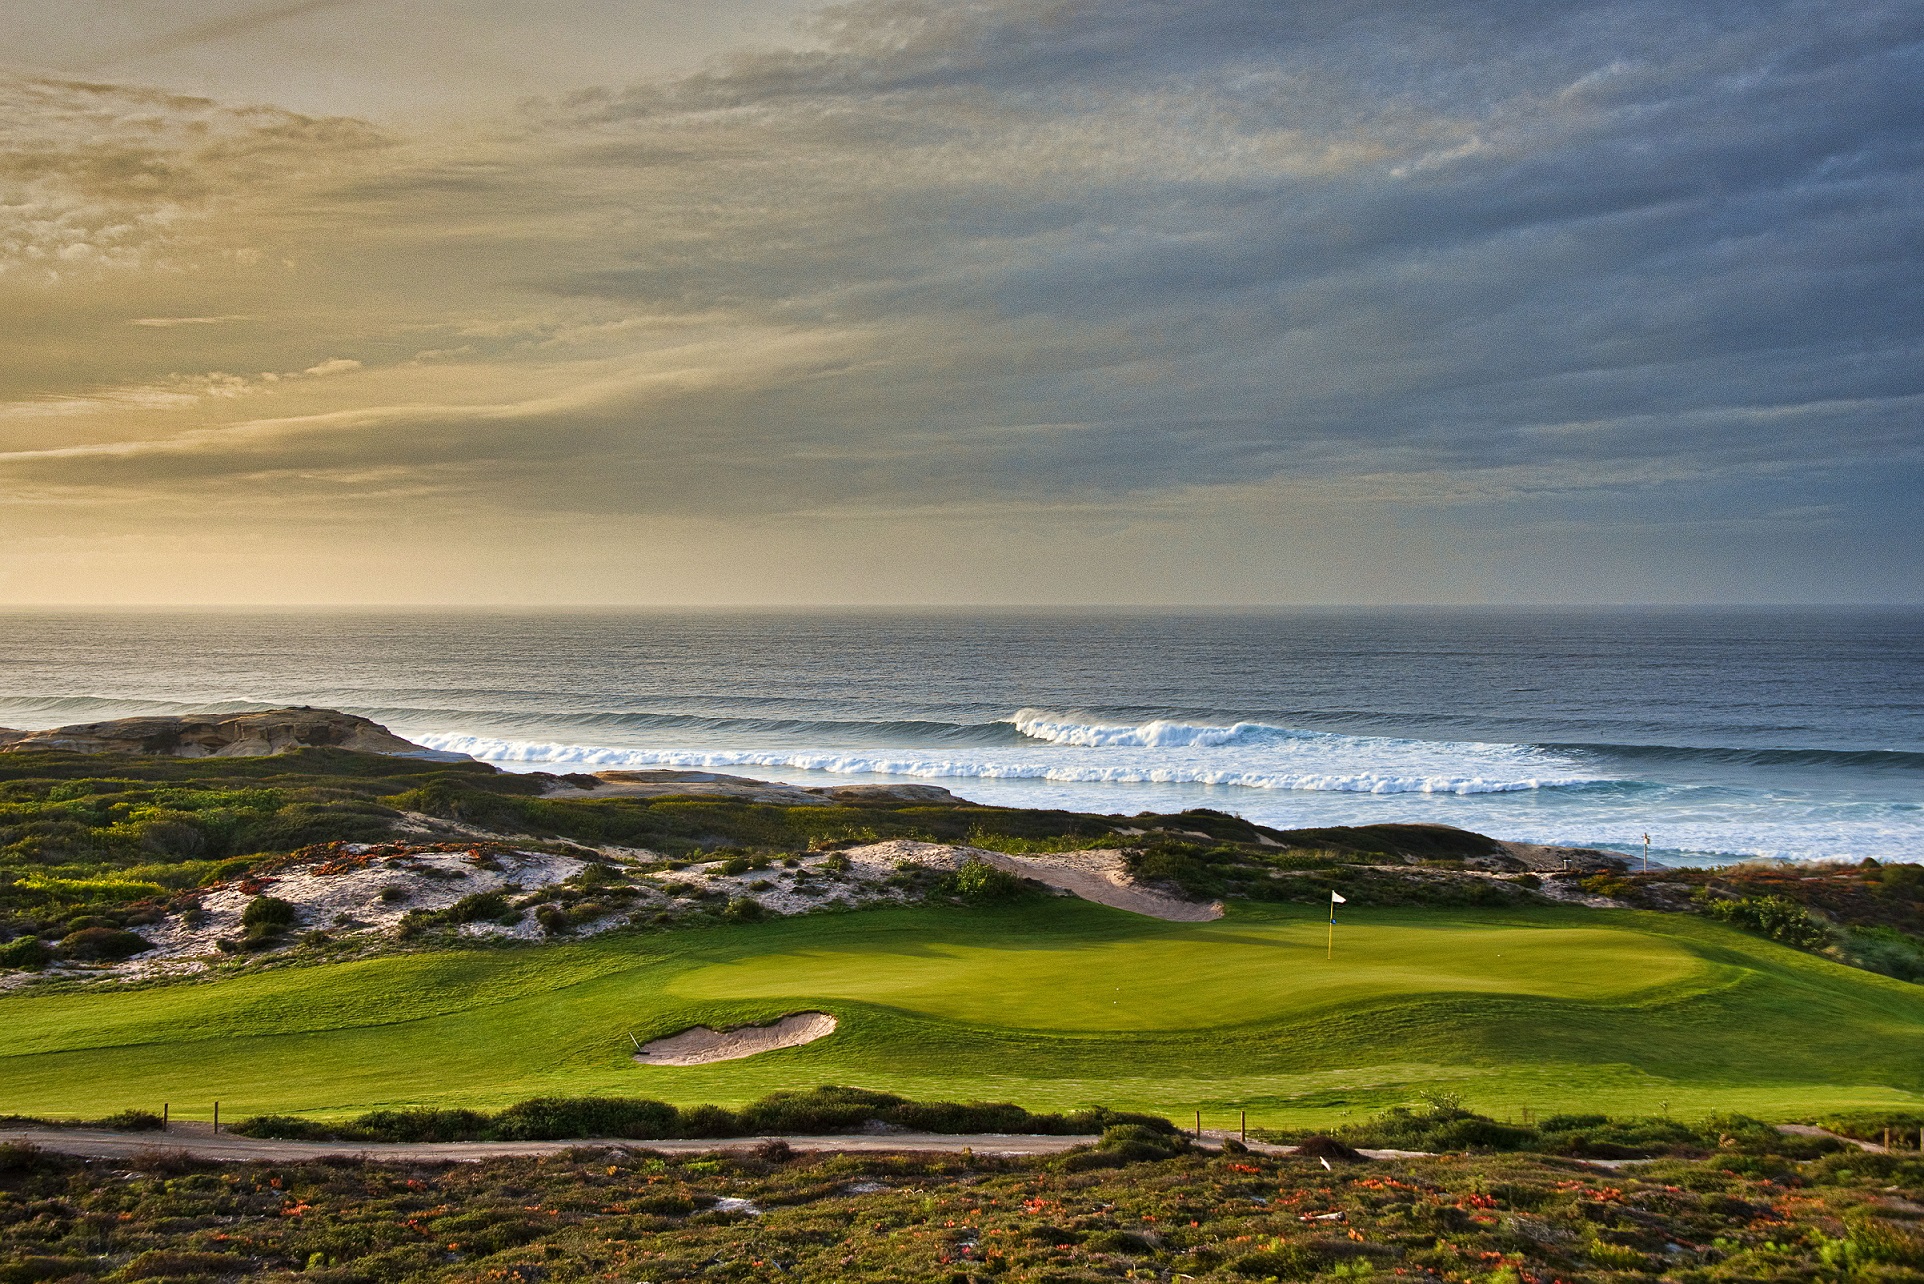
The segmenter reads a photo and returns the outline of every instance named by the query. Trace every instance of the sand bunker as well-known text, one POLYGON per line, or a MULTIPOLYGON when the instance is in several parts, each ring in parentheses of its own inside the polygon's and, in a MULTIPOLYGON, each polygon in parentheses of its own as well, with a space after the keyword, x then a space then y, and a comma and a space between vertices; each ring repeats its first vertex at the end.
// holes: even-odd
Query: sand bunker
POLYGON ((634 1059, 646 1065, 690 1066, 743 1058, 765 1052, 804 1045, 832 1034, 839 1024, 833 1016, 820 1012, 793 1013, 770 1025, 742 1027, 721 1032, 702 1025, 643 1045, 634 1059))

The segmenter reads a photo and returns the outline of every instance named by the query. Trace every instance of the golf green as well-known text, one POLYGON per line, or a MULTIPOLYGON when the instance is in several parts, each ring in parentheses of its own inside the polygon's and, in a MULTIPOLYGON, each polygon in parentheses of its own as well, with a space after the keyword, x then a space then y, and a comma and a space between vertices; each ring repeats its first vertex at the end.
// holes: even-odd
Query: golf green
POLYGON ((1160 922, 1068 899, 1003 909, 919 908, 840 914, 518 948, 408 955, 119 990, 0 997, 0 1113, 83 1116, 168 1103, 178 1117, 281 1111, 339 1115, 402 1102, 496 1106, 533 1095, 607 1093, 735 1104, 781 1088, 847 1082, 925 1098, 1010 1099, 1039 1110, 1098 1103, 1225 1121, 1246 1109, 1252 1123, 1315 1122, 1372 1110, 1439 1088, 1496 1115, 1519 1109, 1694 1113, 1737 1109, 1770 1117, 1924 1100, 1924 988, 1857 971, 1686 916, 1556 908, 1500 910, 1357 910, 1327 951, 1326 925, 1316 908, 1235 906, 1227 919, 1198 924, 1160 922), (696 1024, 758 1023, 803 1008, 835 1013, 841 1029, 805 1047, 687 1069, 635 1065, 631 1044, 696 1024))

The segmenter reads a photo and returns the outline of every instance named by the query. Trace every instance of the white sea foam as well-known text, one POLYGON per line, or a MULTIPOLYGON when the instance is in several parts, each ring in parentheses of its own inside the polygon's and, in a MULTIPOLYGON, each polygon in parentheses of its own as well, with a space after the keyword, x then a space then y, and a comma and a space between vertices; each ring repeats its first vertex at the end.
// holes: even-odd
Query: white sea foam
MULTIPOLYGON (((1176 748, 1217 747, 1249 742, 1315 738, 1326 733, 1304 732, 1262 723, 1238 722, 1230 726, 1202 725, 1159 719, 1136 725, 1077 722, 1074 715, 1024 708, 1009 719, 1024 736, 1047 743, 1083 747, 1143 747, 1176 748)), ((1355 740, 1359 737, 1329 737, 1333 739, 1355 740)))
POLYGON ((934 779, 1031 780, 1087 784, 1187 784, 1243 787, 1252 789, 1381 794, 1416 793, 1470 795, 1580 786, 1597 782, 1595 777, 1579 775, 1487 775, 1415 770, 1365 769, 1354 763, 1346 770, 1327 763, 1322 770, 1278 771, 1189 762, 1089 762, 1079 758, 1044 761, 1002 761, 785 750, 724 750, 720 751, 627 749, 428 733, 412 737, 426 747, 468 754, 484 761, 576 767, 629 768, 765 768, 806 770, 842 775, 877 775, 934 779))

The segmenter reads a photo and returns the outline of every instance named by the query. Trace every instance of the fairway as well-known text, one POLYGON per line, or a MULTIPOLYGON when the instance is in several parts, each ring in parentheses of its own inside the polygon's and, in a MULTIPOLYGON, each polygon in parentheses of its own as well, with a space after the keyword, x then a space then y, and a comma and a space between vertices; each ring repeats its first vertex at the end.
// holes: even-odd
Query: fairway
POLYGON ((88 1116, 167 1102, 181 1118, 277 1111, 341 1114, 405 1102, 497 1106, 538 1094, 610 1093, 737 1104, 776 1089, 838 1081, 928 1098, 1009 1099, 1040 1110, 1098 1103, 1227 1121, 1246 1108, 1253 1123, 1311 1123, 1362 1114, 1440 1088, 1498 1116, 1517 1109, 1695 1113, 1735 1109, 1779 1118, 1850 1105, 1916 1103, 1924 1093, 1924 988, 1843 967, 1686 916, 1559 908, 1520 910, 1359 910, 1325 958, 1325 924, 1315 908, 1238 906, 1215 923, 1164 923, 1068 899, 998 909, 918 908, 829 915, 531 947, 400 956, 143 989, 0 997, 0 1113, 88 1116), (765 1021, 806 1007, 834 1013, 842 1028, 821 1042, 740 1061, 682 1068, 634 1065, 629 1044, 689 1027, 765 1021))

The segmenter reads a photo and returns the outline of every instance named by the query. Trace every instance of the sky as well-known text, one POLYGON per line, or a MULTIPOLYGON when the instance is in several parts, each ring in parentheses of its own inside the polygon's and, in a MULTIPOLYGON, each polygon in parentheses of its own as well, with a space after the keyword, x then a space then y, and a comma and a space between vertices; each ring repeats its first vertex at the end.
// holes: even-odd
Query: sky
POLYGON ((771 0, 8 0, 0 20, 0 604, 1086 604, 1919 602, 1924 595, 1924 8, 1912 3, 1391 4, 1357 0, 870 0, 828 7, 771 0))

